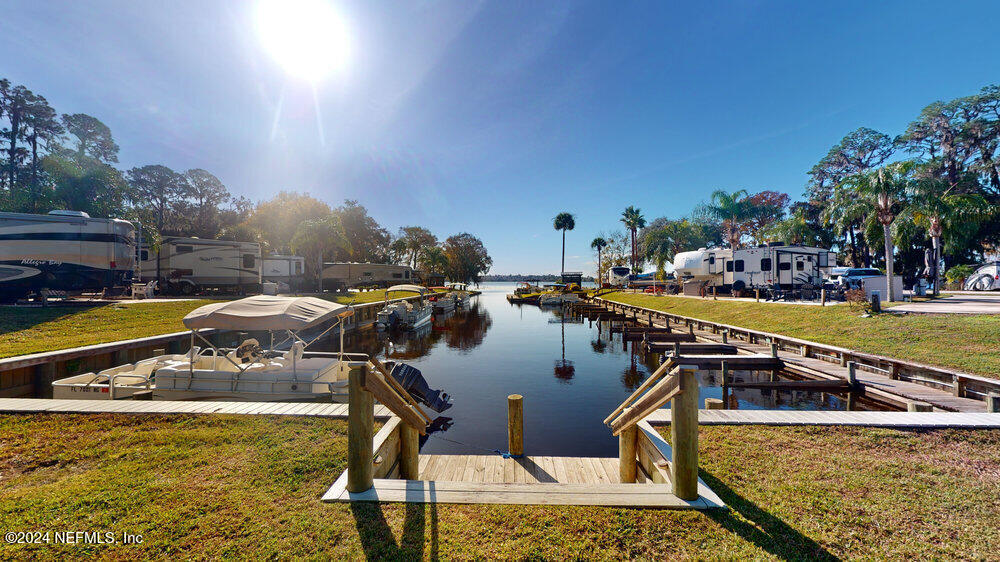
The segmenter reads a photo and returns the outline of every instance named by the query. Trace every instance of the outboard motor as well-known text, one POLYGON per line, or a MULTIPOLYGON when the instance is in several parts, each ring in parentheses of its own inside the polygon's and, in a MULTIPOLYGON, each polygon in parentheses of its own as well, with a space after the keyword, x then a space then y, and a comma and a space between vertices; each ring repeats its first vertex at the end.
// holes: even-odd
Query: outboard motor
POLYGON ((398 382, 418 401, 439 413, 444 411, 451 407, 450 396, 446 393, 439 390, 431 390, 429 386, 419 370, 409 365, 401 363, 396 363, 391 366, 390 374, 398 382))

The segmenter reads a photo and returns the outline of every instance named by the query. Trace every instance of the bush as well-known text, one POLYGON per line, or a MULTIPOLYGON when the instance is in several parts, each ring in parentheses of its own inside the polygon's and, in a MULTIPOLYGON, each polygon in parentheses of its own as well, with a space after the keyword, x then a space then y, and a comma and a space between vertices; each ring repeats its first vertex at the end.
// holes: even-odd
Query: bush
POLYGON ((945 279, 950 283, 963 284, 968 277, 973 274, 977 267, 973 265, 957 265, 947 270, 945 274, 945 279))

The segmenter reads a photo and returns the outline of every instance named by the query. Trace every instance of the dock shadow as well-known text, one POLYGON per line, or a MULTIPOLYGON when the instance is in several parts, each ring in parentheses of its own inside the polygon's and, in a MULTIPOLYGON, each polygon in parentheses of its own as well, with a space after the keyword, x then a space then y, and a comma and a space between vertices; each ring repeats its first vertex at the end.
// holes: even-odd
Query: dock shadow
POLYGON ((545 469, 536 463, 530 458, 530 457, 524 456, 523 457, 514 459, 513 460, 531 475, 540 483, 556 483, 557 481, 554 475, 549 474, 545 469))
POLYGON ((430 511, 430 551, 425 555, 429 558, 435 560, 439 559, 438 542, 438 516, 436 503, 420 503, 410 502, 406 503, 402 534, 398 542, 384 515, 384 504, 377 502, 358 502, 350 503, 350 508, 362 547, 368 560, 396 559, 424 559, 425 537, 427 530, 427 515, 430 511))
POLYGON ((837 561, 841 559, 828 551, 820 544, 796 530, 781 519, 740 495, 711 474, 702 469, 699 477, 725 502, 729 509, 710 509, 703 513, 726 529, 763 549, 774 556, 784 560, 799 560, 803 559, 837 561), (735 514, 742 516, 746 521, 736 518, 735 514))

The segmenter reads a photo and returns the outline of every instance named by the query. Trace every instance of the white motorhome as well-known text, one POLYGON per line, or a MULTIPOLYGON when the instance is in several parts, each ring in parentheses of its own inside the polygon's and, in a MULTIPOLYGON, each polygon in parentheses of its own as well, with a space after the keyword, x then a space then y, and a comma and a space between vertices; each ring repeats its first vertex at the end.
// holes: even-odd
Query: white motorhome
POLYGON ((631 271, 629 267, 625 266, 613 266, 608 269, 606 276, 608 285, 615 287, 623 287, 628 284, 631 271))
POLYGON ((273 254, 263 258, 261 275, 263 282, 284 283, 293 288, 297 288, 302 282, 304 274, 304 266, 305 260, 301 256, 273 254))
POLYGON ((738 292, 749 288, 777 287, 787 290, 807 287, 820 288, 832 268, 836 267, 836 254, 827 249, 804 246, 787 246, 779 244, 772 244, 736 250, 725 262, 722 285, 738 292))
POLYGON ((701 248, 697 250, 677 253, 673 262, 675 276, 680 282, 701 281, 707 286, 721 286, 723 282, 723 274, 726 262, 732 259, 733 250, 724 248, 701 248))
POLYGON ((194 238, 166 237, 161 241, 159 252, 146 247, 141 248, 141 277, 144 282, 157 280, 161 291, 168 293, 192 294, 203 289, 217 289, 238 292, 259 292, 261 281, 261 253, 259 244, 252 242, 224 241, 194 238))
POLYGON ((92 218, 85 212, 67 211, 53 211, 45 215, 0 212, 0 300, 12 301, 42 290, 71 291, 97 291, 127 286, 131 282, 135 262, 136 246, 135 228, 130 222, 118 219, 92 218))

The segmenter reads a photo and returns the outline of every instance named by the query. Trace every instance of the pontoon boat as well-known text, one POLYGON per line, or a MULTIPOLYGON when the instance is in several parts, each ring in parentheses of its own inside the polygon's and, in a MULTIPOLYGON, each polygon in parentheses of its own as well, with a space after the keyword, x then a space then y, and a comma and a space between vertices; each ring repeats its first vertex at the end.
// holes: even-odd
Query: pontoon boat
POLYGON ((427 324, 431 321, 432 305, 425 300, 424 296, 428 291, 425 287, 409 284, 390 286, 386 291, 386 300, 384 308, 377 313, 376 329, 413 329, 427 324), (416 301, 403 301, 389 302, 388 297, 389 292, 409 292, 418 294, 421 298, 416 301))

